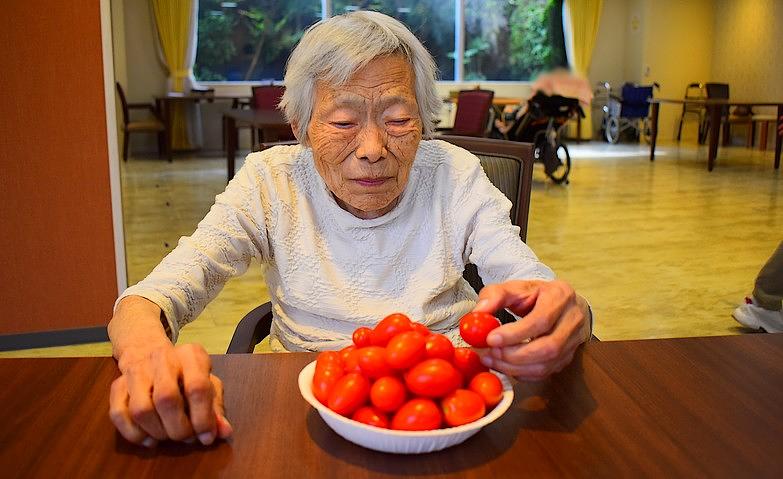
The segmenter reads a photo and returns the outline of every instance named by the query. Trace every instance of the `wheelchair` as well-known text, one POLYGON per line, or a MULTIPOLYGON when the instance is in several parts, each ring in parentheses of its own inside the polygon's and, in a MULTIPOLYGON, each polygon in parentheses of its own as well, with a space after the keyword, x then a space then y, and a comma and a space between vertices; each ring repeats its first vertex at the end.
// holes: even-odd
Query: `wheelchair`
POLYGON ((658 83, 642 86, 629 83, 623 84, 620 97, 613 94, 609 83, 604 83, 603 87, 605 91, 606 103, 602 108, 603 112, 601 131, 607 142, 614 144, 618 143, 623 135, 630 131, 634 138, 642 137, 649 145, 651 138, 651 120, 649 116, 650 105, 647 100, 653 97, 653 90, 661 88, 658 83))

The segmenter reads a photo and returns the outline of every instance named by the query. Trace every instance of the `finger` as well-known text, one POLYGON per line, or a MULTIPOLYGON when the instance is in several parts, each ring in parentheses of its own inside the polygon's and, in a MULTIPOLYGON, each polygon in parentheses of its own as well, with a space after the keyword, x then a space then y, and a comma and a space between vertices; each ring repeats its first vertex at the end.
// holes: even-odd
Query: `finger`
POLYGON ((518 344, 527 339, 531 339, 549 333, 569 303, 574 304, 575 297, 572 290, 563 287, 553 282, 540 289, 534 306, 529 314, 517 321, 503 325, 493 330, 487 337, 487 343, 493 347, 502 347, 518 344))
POLYGON ((505 361, 497 359, 492 360, 492 368, 507 375, 516 377, 517 379, 525 381, 539 381, 545 379, 554 373, 560 371, 569 364, 573 357, 575 349, 565 353, 562 357, 555 361, 531 364, 520 365, 509 363, 505 361))
POLYGON ((158 440, 166 440, 168 437, 155 408, 152 398, 152 379, 149 372, 146 368, 137 368, 129 369, 126 375, 129 395, 129 401, 128 405, 132 420, 150 436, 158 440))
POLYGON ((148 436, 146 432, 133 422, 128 406, 129 397, 126 376, 121 376, 112 383, 110 390, 110 407, 109 414, 112 422, 123 437, 130 442, 136 444, 142 444, 148 447, 153 447, 157 444, 156 440, 148 436))
POLYGON ((155 408, 168 437, 176 441, 181 441, 193 436, 193 430, 185 412, 185 403, 180 389, 179 380, 182 374, 182 368, 177 360, 177 356, 168 351, 154 358, 155 371, 152 396, 155 408))
POLYGON ((479 296, 479 300, 474 308, 475 312, 486 312, 493 313, 504 308, 508 308, 516 313, 519 312, 523 313, 530 309, 536 301, 536 296, 538 293, 538 288, 542 281, 509 281, 504 283, 488 285, 481 289, 479 296))
POLYGON ((218 437, 225 439, 229 437, 233 434, 233 428, 227 419, 225 415, 223 388, 222 382, 216 375, 209 375, 213 385, 215 393, 213 403, 213 410, 216 420, 218 437))
POLYGON ((188 404, 190 421, 195 433, 202 444, 209 445, 214 441, 217 428, 213 411, 214 388, 210 378, 211 363, 207 354, 202 348, 194 346, 180 349, 178 353, 182 367, 184 393, 188 404))
POLYGON ((510 346, 498 349, 499 355, 494 356, 514 364, 524 364, 537 363, 556 360, 566 351, 574 347, 582 342, 581 333, 581 324, 584 319, 581 310, 575 307, 569 309, 560 320, 556 322, 555 326, 550 334, 538 337, 525 344, 510 346))

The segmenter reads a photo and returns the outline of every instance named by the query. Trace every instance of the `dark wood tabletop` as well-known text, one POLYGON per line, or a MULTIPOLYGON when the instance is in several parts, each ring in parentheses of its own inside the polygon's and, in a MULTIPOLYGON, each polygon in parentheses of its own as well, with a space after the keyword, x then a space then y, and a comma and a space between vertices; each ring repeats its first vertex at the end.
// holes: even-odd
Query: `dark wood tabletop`
POLYGON ((233 109, 225 112, 223 116, 226 127, 227 174, 227 180, 229 181, 234 177, 235 171, 235 162, 236 152, 238 148, 238 124, 247 125, 260 130, 261 134, 260 143, 276 141, 278 137, 274 134, 280 129, 288 126, 288 124, 282 111, 278 110, 233 109))
POLYGON ((591 343, 581 349, 571 367, 543 383, 515 383, 515 401, 504 416, 461 445, 432 454, 401 456, 370 451, 350 443, 333 433, 300 395, 297 385, 298 371, 315 357, 311 354, 238 355, 213 357, 215 370, 225 381, 227 414, 236 431, 232 440, 207 447, 165 443, 154 451, 128 444, 115 432, 108 418, 109 383, 119 374, 111 358, 39 359, 0 359, 0 467, 3 477, 325 477, 350 478, 402 476, 499 478, 512 477, 783 477, 783 334, 747 336, 591 343))

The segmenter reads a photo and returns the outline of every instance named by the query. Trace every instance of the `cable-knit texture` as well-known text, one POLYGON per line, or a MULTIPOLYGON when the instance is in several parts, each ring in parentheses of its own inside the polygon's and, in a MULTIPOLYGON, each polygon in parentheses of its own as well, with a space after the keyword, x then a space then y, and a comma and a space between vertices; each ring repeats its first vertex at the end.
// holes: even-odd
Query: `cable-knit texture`
POLYGON ((314 166, 311 150, 300 146, 279 146, 250 156, 191 236, 181 238, 176 248, 143 280, 125 291, 120 298, 136 294, 159 304, 165 315, 173 342, 182 326, 195 319, 231 277, 244 273, 254 255, 263 265, 273 306, 272 342, 292 351, 338 349, 350 343, 352 333, 358 326, 372 326, 390 312, 403 312, 432 329, 458 339, 457 320, 474 306, 477 295, 461 275, 467 262, 475 263, 485 284, 515 279, 554 279, 554 275, 519 238, 519 229, 509 221, 510 201, 490 183, 475 155, 441 140, 421 141, 405 190, 397 207, 382 217, 363 221, 339 207, 314 166))

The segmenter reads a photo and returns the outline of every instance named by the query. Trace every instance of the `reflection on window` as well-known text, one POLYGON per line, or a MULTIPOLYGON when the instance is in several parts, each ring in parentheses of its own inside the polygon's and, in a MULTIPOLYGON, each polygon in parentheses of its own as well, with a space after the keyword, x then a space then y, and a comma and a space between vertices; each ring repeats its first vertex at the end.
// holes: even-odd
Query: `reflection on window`
POLYGON ((417 37, 434 57, 440 73, 439 77, 443 80, 454 80, 454 58, 455 2, 446 0, 334 0, 332 12, 336 15, 357 10, 374 10, 388 15, 397 19, 406 25, 417 37))
POLYGON ((560 66, 567 66, 562 29, 562 0, 465 0, 464 21, 465 25, 464 80, 490 80, 519 81, 531 79, 540 72, 560 66))
POLYGON ((249 81, 282 79, 286 60, 307 27, 321 19, 321 0, 249 0, 230 2, 215 0, 200 0, 199 7, 197 55, 194 70, 197 79, 203 81, 249 81))
POLYGON ((480 80, 519 81, 531 79, 540 71, 566 65, 562 26, 562 0, 241 0, 235 1, 199 0, 199 10, 197 55, 194 70, 196 78, 201 81, 249 81, 282 80, 285 62, 306 28, 322 19, 322 7, 335 15, 358 10, 375 10, 396 18, 409 27, 435 58, 442 80, 473 81, 480 80), (464 5, 464 45, 455 45, 455 24, 459 5, 464 5), (455 68, 455 57, 463 59, 461 68, 455 68))

